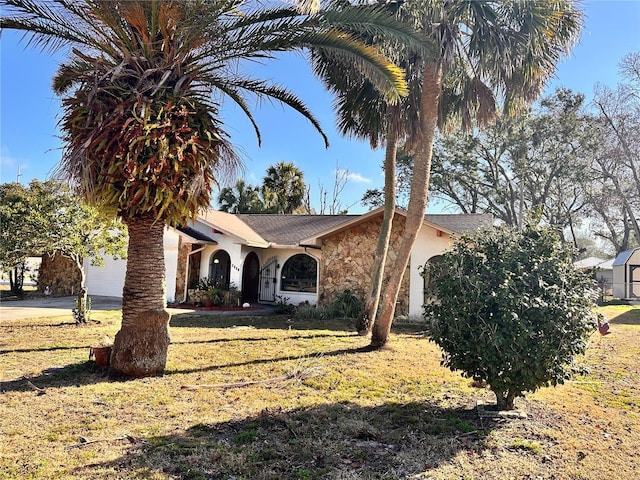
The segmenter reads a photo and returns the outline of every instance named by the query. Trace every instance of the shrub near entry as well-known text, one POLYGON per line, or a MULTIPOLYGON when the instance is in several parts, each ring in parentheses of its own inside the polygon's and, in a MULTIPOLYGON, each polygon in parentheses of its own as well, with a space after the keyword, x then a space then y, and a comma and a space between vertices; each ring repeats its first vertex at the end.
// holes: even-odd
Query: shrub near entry
POLYGON ((573 267, 574 249, 549 228, 528 226, 523 231, 505 227, 488 229, 463 238, 446 254, 441 262, 424 267, 432 280, 425 293, 429 300, 423 309, 430 337, 443 351, 442 364, 478 381, 485 381, 496 395, 498 408, 513 409, 515 398, 543 386, 561 384, 575 372, 574 358, 586 350, 588 337, 595 329, 599 319, 594 306, 597 293, 591 280, 573 267))

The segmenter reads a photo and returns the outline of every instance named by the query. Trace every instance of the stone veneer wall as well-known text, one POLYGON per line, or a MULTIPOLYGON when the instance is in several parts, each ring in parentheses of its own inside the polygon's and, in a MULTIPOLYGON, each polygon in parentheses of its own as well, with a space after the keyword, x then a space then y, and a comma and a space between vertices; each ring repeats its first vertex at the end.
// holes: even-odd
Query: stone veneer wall
POLYGON ((183 243, 181 237, 179 240, 177 264, 176 279, 176 287, 174 297, 175 301, 179 302, 184 300, 185 289, 187 261, 188 255, 192 249, 192 245, 183 243))
MULTIPOLYGON (((338 233, 323 240, 318 297, 320 305, 327 305, 338 295, 346 289, 350 290, 363 301, 370 287, 376 245, 383 218, 379 216, 365 223, 354 226, 338 233)), ((409 306, 409 275, 405 272, 396 307, 396 315, 407 315, 409 306)), ((396 214, 391 236, 389 254, 387 264, 391 263, 397 257, 393 246, 398 244, 398 239, 404 227, 404 217, 396 214)))
POLYGON ((77 294, 81 286, 81 273, 74 261, 59 254, 52 255, 46 254, 42 256, 42 262, 40 267, 38 289, 39 291, 43 291, 48 285, 53 295, 57 296, 72 295, 77 294))

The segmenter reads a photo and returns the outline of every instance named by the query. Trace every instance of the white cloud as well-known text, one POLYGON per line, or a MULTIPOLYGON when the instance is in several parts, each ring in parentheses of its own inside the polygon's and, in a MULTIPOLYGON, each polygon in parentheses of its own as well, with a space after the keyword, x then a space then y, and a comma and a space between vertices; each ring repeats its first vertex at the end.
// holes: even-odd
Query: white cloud
POLYGON ((2 147, 0 151, 0 164, 4 167, 13 167, 17 165, 17 161, 15 157, 11 156, 9 151, 6 147, 2 147))
POLYGON ((339 169, 337 171, 338 176, 357 183, 371 183, 371 179, 368 178, 359 173, 351 172, 349 170, 339 169))

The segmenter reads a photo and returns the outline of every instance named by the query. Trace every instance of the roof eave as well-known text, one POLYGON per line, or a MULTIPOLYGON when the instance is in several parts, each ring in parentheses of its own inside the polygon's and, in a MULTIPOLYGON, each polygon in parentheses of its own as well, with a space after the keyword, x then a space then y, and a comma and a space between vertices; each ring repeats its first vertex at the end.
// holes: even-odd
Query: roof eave
MULTIPOLYGON (((314 236, 303 239, 300 243, 301 245, 306 244, 312 245, 316 248, 322 244, 321 240, 326 237, 344 230, 364 222, 383 213, 384 211, 384 207, 379 207, 351 220, 326 230, 314 236)), ((462 234, 460 233, 429 221, 423 218, 423 224, 447 234, 458 236, 462 234)), ((406 217, 406 212, 400 209, 396 208, 394 214, 399 214, 406 217)))
POLYGON ((267 248, 273 247, 273 244, 269 243, 265 243, 248 241, 241 241, 243 242, 238 242, 249 247, 266 249, 267 248))
MULTIPOLYGON (((218 245, 217 241, 213 239, 208 239, 208 240, 196 238, 189 234, 178 228, 173 228, 178 234, 181 238, 183 243, 188 244, 216 245, 218 245)), ((201 235, 206 236, 205 233, 201 235)))

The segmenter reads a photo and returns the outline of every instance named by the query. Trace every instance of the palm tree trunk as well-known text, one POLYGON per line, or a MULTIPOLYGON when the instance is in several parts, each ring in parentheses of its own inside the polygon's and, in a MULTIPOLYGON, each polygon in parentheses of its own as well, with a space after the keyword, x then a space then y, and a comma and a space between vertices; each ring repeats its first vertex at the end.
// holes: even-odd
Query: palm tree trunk
POLYGON ((364 310, 358 319, 356 327, 359 335, 368 335, 371 331, 376 319, 383 282, 383 274, 385 269, 392 227, 392 223, 396 205, 396 166, 397 140, 394 130, 390 124, 387 130, 387 139, 384 164, 385 176, 384 198, 385 197, 383 220, 375 252, 373 274, 369 294, 366 301, 364 310))
POLYGON ((442 66, 438 63, 425 65, 423 84, 421 98, 421 133, 414 154, 414 163, 409 202, 404 229, 400 237, 396 252, 397 256, 394 261, 389 267, 389 274, 383 298, 380 312, 374 325, 371 341, 371 348, 381 348, 387 343, 395 311, 395 307, 401 286, 404 274, 410 259, 411 251, 423 222, 426 209, 433 144, 437 122, 439 100, 442 87, 442 66))
POLYGON ((117 371, 131 376, 140 377, 162 373, 165 369, 168 346, 170 341, 168 331, 169 315, 165 308, 165 270, 163 240, 164 230, 164 221, 156 220, 150 215, 144 215, 126 220, 129 236, 127 267, 123 292, 122 325, 115 337, 111 358, 111 365, 117 371))

